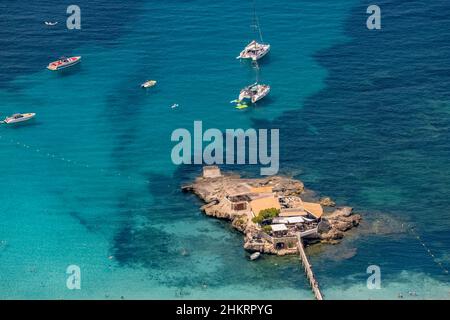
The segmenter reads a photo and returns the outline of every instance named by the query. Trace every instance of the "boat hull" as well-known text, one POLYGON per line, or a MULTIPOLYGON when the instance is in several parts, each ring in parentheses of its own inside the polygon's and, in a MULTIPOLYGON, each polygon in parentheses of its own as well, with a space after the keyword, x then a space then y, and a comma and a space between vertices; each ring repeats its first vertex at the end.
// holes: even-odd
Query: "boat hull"
POLYGON ((81 63, 81 56, 79 56, 75 57, 67 58, 68 62, 62 62, 61 60, 55 61, 51 63, 47 66, 47 69, 53 71, 57 71, 71 67, 78 64, 80 61, 81 63))
POLYGON ((251 101, 251 103, 255 103, 260 100, 264 98, 270 91, 271 87, 268 85, 258 85, 256 86, 260 88, 264 88, 261 90, 258 89, 254 94, 251 90, 252 87, 257 85, 256 84, 253 85, 245 88, 240 92, 238 100, 243 101, 247 99, 251 101))
POLYGON ((24 117, 19 118, 15 118, 9 117, 4 120, 4 123, 9 124, 11 124, 23 122, 33 119, 35 117, 35 113, 31 113, 27 114, 24 114, 24 117))
POLYGON ((144 88, 149 88, 155 86, 157 82, 154 80, 150 80, 152 81, 148 81, 142 84, 141 87, 144 88))
POLYGON ((261 54, 256 57, 252 58, 253 61, 256 61, 262 58, 268 54, 270 50, 270 45, 268 45, 266 50, 264 50, 261 54))
POLYGON ((252 99, 252 103, 255 103, 259 101, 265 97, 270 91, 270 87, 268 87, 263 93, 258 96, 253 96, 252 99))
POLYGON ((253 61, 256 61, 262 58, 267 55, 267 54, 270 50, 270 45, 268 44, 256 44, 262 47, 261 48, 258 53, 257 55, 253 54, 249 52, 248 51, 252 49, 251 45, 254 45, 255 41, 251 42, 243 51, 242 50, 238 57, 235 58, 240 59, 249 59, 253 61))

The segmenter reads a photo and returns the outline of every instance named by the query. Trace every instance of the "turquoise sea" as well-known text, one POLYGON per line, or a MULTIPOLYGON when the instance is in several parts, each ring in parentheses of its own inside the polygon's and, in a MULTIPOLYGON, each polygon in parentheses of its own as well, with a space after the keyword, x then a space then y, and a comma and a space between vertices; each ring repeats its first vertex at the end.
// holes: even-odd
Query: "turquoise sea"
MULTIPOLYGON (((172 164, 170 134, 177 128, 192 129, 194 120, 202 120, 204 128, 280 128, 280 172, 303 180, 307 187, 363 214, 364 224, 340 245, 311 248, 310 258, 327 299, 397 299, 400 292, 404 299, 449 299, 450 237, 450 31, 448 27, 450 4, 447 0, 381 0, 382 30, 370 31, 366 28, 366 9, 373 1, 357 0, 304 0, 256 1, 264 38, 273 48, 260 64, 260 80, 273 86, 270 95, 255 108, 238 111, 228 102, 235 98, 240 88, 252 82, 255 76, 250 64, 234 59, 244 45, 252 39, 252 1, 141 0, 130 3, 115 0, 77 1, 81 9, 81 30, 66 30, 66 8, 72 2, 51 0, 23 3, 0 0, 0 118, 18 112, 37 112, 36 120, 21 126, 0 125, 0 298, 5 299, 245 299, 314 299, 296 257, 265 257, 255 262, 248 261, 241 236, 225 222, 205 217, 199 210, 201 203, 194 196, 181 193, 179 187, 200 173, 200 166, 176 166, 172 164), (44 66, 61 56, 82 55, 82 64, 60 73, 49 72, 44 66), (81 270, 81 290, 68 290, 66 267, 77 264, 81 270), (368 265, 381 267, 381 290, 369 290, 366 286, 368 265), (157 86, 147 91, 138 88, 145 79, 157 79, 157 86), (45 26, 44 21, 59 21, 55 27, 45 26)), ((231 166, 227 168, 255 177, 260 168, 231 166)))

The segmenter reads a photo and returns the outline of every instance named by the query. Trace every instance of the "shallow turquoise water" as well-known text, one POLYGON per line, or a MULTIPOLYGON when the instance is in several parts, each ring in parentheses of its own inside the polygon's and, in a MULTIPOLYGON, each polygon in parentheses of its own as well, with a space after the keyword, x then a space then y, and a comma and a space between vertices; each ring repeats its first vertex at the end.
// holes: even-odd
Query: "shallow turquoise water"
MULTIPOLYGON (((434 154, 422 175, 416 175, 423 146, 402 150, 383 149, 379 160, 373 142, 392 137, 389 132, 402 114, 390 114, 392 118, 375 119, 369 108, 350 109, 364 94, 355 89, 351 95, 340 86, 357 74, 348 74, 344 66, 363 63, 364 58, 353 54, 359 50, 355 25, 364 15, 364 5, 351 1, 261 3, 259 10, 265 40, 271 43, 272 51, 262 64, 261 80, 270 83, 273 88, 269 98, 257 108, 239 112, 228 103, 242 86, 254 80, 254 73, 248 64, 233 59, 251 36, 251 3, 232 0, 222 4, 196 1, 183 4, 178 1, 138 1, 134 10, 126 9, 117 1, 93 5, 81 3, 83 22, 82 31, 70 32, 63 29, 64 6, 31 6, 26 12, 11 5, 4 11, 21 23, 11 23, 0 39, 4 44, 0 74, 0 115, 31 111, 39 115, 33 123, 15 127, 0 127, 0 200, 2 204, 0 238, 0 297, 7 298, 192 298, 313 299, 296 258, 265 257, 256 263, 249 262, 242 248, 242 237, 225 223, 208 218, 199 212, 200 202, 192 196, 181 194, 178 187, 199 173, 200 167, 175 168, 170 159, 170 133, 177 128, 192 128, 193 120, 203 120, 204 127, 237 128, 276 126, 282 131, 282 171, 296 174, 313 188, 371 215, 384 211, 400 221, 414 222, 439 260, 448 264, 449 224, 439 222, 445 214, 445 202, 420 201, 420 195, 448 194, 448 166, 442 165, 442 154, 434 154), (82 64, 61 74, 51 73, 41 67, 60 54, 84 56, 82 64), (82 274, 82 290, 66 289, 66 266, 79 264, 82 274), (360 125, 369 117, 372 122, 387 121, 383 131, 370 128, 362 133, 360 125), (158 79, 158 85, 150 91, 142 91, 138 85, 147 78, 158 79), (46 29, 41 22, 58 16, 61 24, 55 29, 46 29), (416 184, 435 186, 430 190, 407 190, 413 178, 416 184), (429 208, 426 219, 413 213, 420 209, 429 208), (356 142, 354 151, 349 147, 351 140, 356 142), (174 103, 181 105, 176 110, 169 107, 174 103), (346 148, 344 154, 333 147, 346 148), (388 175, 378 174, 385 167, 388 175), (405 206, 412 201, 416 201, 416 206, 405 206)), ((396 298, 398 291, 416 290, 422 298, 448 298, 448 281, 417 241, 407 234, 379 236, 360 234, 338 247, 326 247, 324 254, 311 256, 326 296, 332 298, 396 298), (380 264, 383 270, 383 290, 375 292, 365 287, 365 268, 371 264, 380 264), (338 256, 357 247, 357 254, 344 260, 338 256)), ((448 105, 445 101, 427 114, 433 122, 448 105)), ((440 127, 421 127, 427 134, 435 130, 449 130, 443 119, 440 127)), ((417 104, 416 116, 420 118, 424 109, 417 104)), ((390 77, 381 75, 381 83, 386 83, 390 77)))

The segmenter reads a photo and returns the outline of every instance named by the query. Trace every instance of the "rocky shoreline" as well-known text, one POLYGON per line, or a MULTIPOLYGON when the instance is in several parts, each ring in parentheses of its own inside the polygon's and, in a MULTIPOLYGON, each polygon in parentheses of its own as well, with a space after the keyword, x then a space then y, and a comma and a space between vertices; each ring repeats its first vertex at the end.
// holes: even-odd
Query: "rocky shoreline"
POLYGON ((310 197, 302 182, 292 178, 280 176, 252 179, 242 178, 238 175, 232 174, 222 174, 218 167, 204 167, 202 176, 197 177, 193 183, 182 187, 183 192, 192 192, 206 203, 200 208, 206 215, 230 221, 233 227, 244 234, 245 241, 244 248, 251 252, 259 252, 279 255, 294 254, 298 252, 298 242, 299 236, 305 244, 323 243, 336 244, 344 237, 346 232, 358 226, 361 220, 361 215, 353 213, 352 207, 336 207, 334 202, 328 197, 316 200, 316 202, 307 202, 303 199, 310 197), (277 216, 255 222, 255 216, 264 211, 271 210, 277 213, 277 216))

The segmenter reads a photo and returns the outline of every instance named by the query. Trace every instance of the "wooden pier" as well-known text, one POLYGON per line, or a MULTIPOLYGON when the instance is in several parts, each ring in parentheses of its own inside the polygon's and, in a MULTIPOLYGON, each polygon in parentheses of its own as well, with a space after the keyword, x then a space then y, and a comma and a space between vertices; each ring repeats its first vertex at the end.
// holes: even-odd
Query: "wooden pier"
POLYGON ((317 300, 323 300, 323 296, 320 290, 319 285, 319 284, 315 278, 313 271, 305 252, 302 240, 300 234, 298 234, 298 246, 300 258, 304 267, 306 275, 310 283, 312 291, 313 291, 314 295, 317 300))

